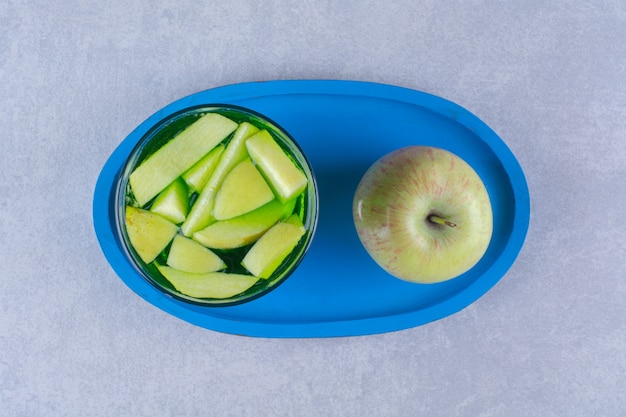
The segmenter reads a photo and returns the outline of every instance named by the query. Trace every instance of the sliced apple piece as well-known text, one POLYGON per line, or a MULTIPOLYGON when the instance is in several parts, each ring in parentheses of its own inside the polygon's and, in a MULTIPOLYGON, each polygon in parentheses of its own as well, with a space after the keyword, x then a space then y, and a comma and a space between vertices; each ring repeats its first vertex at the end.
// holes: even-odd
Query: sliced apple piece
POLYGON ((243 259, 241 263, 249 272, 256 276, 264 279, 269 278, 285 259, 294 249, 299 242, 306 231, 299 217, 294 214, 284 221, 276 224, 265 233, 251 248, 243 259))
POLYGON ((145 160, 132 172, 129 178, 129 182, 134 195, 139 205, 143 206, 177 178, 191 167, 206 154, 235 130, 238 124, 224 116, 214 113, 207 113, 189 126, 145 160))
POLYGON ((159 214, 168 220, 176 224, 182 223, 185 219, 189 209, 189 196, 187 187, 185 183, 182 179, 178 178, 164 189, 156 198, 150 208, 151 212, 159 214))
POLYGON ((142 260, 146 263, 152 262, 165 248, 176 234, 178 229, 176 225, 159 215, 146 210, 130 206, 126 206, 125 221, 126 229, 128 237, 132 246, 142 260))
POLYGON ((167 266, 156 265, 161 274, 181 293, 196 298, 208 298, 223 299, 231 297, 241 293, 253 286, 259 279, 253 276, 240 274, 219 272, 197 273, 193 273, 177 270, 167 266))
POLYGON ((246 139, 258 131, 256 127, 247 122, 243 122, 239 126, 225 148, 215 169, 193 205, 187 218, 181 227, 182 233, 186 236, 191 237, 193 233, 202 229, 215 221, 212 216, 213 209, 215 201, 215 196, 223 181, 226 176, 236 164, 245 159, 248 155, 245 144, 246 139))
POLYGON ((253 210, 266 204, 275 198, 273 192, 257 169, 249 158, 247 158, 235 166, 225 178, 220 188, 216 194, 213 215, 216 220, 224 220, 244 214, 253 210))
POLYGON ((204 273, 218 271, 227 267, 222 259, 212 251, 204 246, 192 240, 181 235, 176 235, 174 238, 168 254, 167 265, 175 269, 187 272, 196 273, 204 273))
POLYGON ((304 173, 299 169, 291 158, 284 151, 267 130, 263 130, 249 138, 246 142, 248 153, 281 201, 285 202, 299 195, 305 188, 307 183, 307 179, 304 173))
POLYGON ((215 249, 232 249, 244 246, 253 243, 265 232, 276 223, 291 214, 295 206, 295 199, 283 205, 276 199, 263 206, 250 212, 234 218, 226 220, 218 221, 199 231, 193 234, 193 239, 207 247, 215 249))
POLYGON ((217 164, 224 149, 224 145, 220 144, 212 150, 182 175, 182 178, 193 192, 200 192, 204 187, 217 164))

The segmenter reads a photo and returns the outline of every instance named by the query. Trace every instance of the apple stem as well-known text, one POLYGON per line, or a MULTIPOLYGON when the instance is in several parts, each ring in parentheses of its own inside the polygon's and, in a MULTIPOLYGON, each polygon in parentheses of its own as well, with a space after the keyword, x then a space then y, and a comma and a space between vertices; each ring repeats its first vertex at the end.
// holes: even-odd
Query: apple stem
POLYGON ((444 226, 444 225, 450 227, 454 227, 458 226, 456 224, 438 216, 434 215, 431 215, 427 218, 429 222, 435 223, 444 226))

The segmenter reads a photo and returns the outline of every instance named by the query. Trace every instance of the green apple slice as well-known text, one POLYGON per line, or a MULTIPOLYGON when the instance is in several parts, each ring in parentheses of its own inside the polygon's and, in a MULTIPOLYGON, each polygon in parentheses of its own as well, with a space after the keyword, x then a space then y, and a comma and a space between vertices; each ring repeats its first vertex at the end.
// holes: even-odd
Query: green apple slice
POLYGON ((183 180, 178 178, 164 189, 156 198, 150 208, 151 212, 159 214, 173 223, 178 224, 182 223, 185 219, 189 209, 189 198, 187 186, 183 180))
POLYGON ((276 223, 291 214, 295 206, 295 199, 283 205, 276 199, 263 206, 250 212, 234 218, 226 220, 218 221, 199 231, 193 234, 193 239, 207 247, 215 249, 232 249, 244 246, 253 243, 265 232, 276 223))
POLYGON ((217 146, 207 154, 199 161, 183 174, 182 177, 189 187, 194 192, 200 192, 204 187, 217 164, 224 149, 224 145, 222 144, 217 146))
POLYGON ((241 293, 253 286, 259 278, 249 275, 219 272, 197 273, 193 273, 177 270, 167 266, 156 265, 160 272, 180 293, 197 298, 206 298, 223 299, 231 297, 241 293))
POLYGON ((294 198, 302 192, 305 188, 307 183, 307 179, 304 173, 297 167, 292 159, 287 155, 270 134, 267 130, 262 130, 250 138, 246 143, 247 150, 250 156, 269 183, 280 200, 284 202, 294 198))
POLYGON ((223 181, 226 176, 236 164, 242 161, 248 156, 245 144, 247 138, 258 131, 256 127, 247 122, 243 122, 239 126, 225 148, 215 169, 193 205, 187 218, 181 227, 182 233, 186 236, 191 237, 193 233, 202 229, 215 221, 212 216, 213 209, 215 201, 215 196, 223 181))
POLYGON ((305 229, 299 217, 294 214, 284 221, 276 224, 271 228, 252 246, 243 259, 241 263, 249 272, 256 276, 264 279, 269 278, 285 259, 294 249, 305 233, 305 229))
POLYGON ((186 171, 237 128, 237 123, 221 115, 214 113, 207 113, 189 126, 140 164, 130 175, 129 182, 134 195, 139 205, 143 206, 173 181, 186 171))
POLYGON ((218 271, 227 267, 222 259, 209 249, 194 241, 181 235, 176 235, 170 248, 167 260, 167 265, 175 269, 187 272, 196 273, 204 273, 218 271))
POLYGON ((244 214, 253 210, 266 204, 275 198, 273 193, 262 176, 249 158, 247 158, 235 166, 225 178, 220 188, 216 194, 213 216, 216 220, 224 220, 244 214))
POLYGON ((130 206, 126 206, 125 221, 126 231, 131 244, 141 259, 146 263, 152 262, 165 248, 176 234, 178 229, 176 225, 159 215, 146 210, 130 206))

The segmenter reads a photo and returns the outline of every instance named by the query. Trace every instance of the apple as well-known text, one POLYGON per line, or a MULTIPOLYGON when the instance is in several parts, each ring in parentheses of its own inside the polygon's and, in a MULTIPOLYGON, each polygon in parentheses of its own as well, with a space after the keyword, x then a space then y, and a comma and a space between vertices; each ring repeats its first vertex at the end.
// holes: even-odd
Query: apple
POLYGON ((358 236, 366 250, 376 263, 394 277, 407 281, 419 283, 433 283, 445 281, 456 277, 471 269, 483 257, 490 243, 493 227, 493 216, 489 195, 483 182, 474 169, 460 157, 444 149, 426 146, 409 146, 394 151, 382 157, 367 170, 356 189, 353 202, 353 218, 358 236))
POLYGON ((159 214, 168 220, 176 224, 180 224, 185 220, 189 206, 189 196, 187 186, 181 178, 178 178, 158 194, 150 208, 151 212, 159 214))
POLYGON ((206 154, 233 132, 239 126, 233 121, 216 113, 208 113, 180 133, 174 138, 141 163, 129 176, 129 183, 139 206, 143 206, 174 180, 194 165, 206 154))
POLYGON ((287 256, 292 252, 306 232, 306 230, 301 220, 297 215, 294 214, 285 220, 274 225, 264 234, 260 238, 251 248, 244 257, 240 264, 255 276, 265 279, 270 277, 282 263, 287 256))
POLYGON ((264 205, 274 199, 274 194, 262 176, 249 158, 247 158, 234 167, 224 179, 221 187, 216 194, 213 212, 213 217, 217 220, 226 220, 249 212, 264 205))
POLYGON ((189 169, 181 176, 192 192, 200 192, 204 187, 220 160, 221 155, 225 147, 224 144, 219 144, 199 161, 189 169))
POLYGON ((231 297, 241 293, 247 290, 255 284, 260 279, 251 275, 247 275, 232 273, 217 272, 199 273, 192 273, 175 269, 167 266, 156 264, 158 270, 180 293, 197 298, 208 298, 223 299, 231 297))
POLYGON ((284 218, 293 212, 296 202, 293 200, 283 205, 276 198, 265 205, 243 215, 230 219, 215 222, 203 229, 193 234, 193 239, 208 248, 225 250, 239 248, 253 243, 257 240, 269 229, 276 223, 284 218))
POLYGON ((306 187, 308 181, 305 175, 287 155, 266 129, 261 131, 249 138, 246 144, 247 151, 280 200, 283 203, 291 200, 303 192, 306 187))
POLYGON ((169 267, 178 270, 193 273, 205 273, 218 271, 224 269, 226 266, 225 262, 211 250, 192 240, 179 234, 174 237, 168 253, 166 262, 169 267))
POLYGON ((146 263, 152 262, 166 247, 172 240, 176 234, 178 229, 176 225, 160 215, 150 211, 130 206, 127 206, 125 213, 125 223, 127 234, 131 244, 141 259, 146 263))

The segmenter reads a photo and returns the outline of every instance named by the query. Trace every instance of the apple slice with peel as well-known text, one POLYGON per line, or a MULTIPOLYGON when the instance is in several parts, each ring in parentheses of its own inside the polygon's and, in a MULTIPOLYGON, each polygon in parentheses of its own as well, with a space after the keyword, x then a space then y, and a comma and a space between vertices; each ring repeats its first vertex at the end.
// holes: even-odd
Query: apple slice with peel
POLYGON ((275 199, 265 205, 255 210, 234 218, 215 222, 207 227, 193 234, 193 239, 207 247, 215 249, 232 249, 244 246, 254 242, 271 227, 279 221, 292 213, 295 206, 295 199, 285 204, 281 204, 278 200, 275 199))
POLYGON ((294 249, 302 237, 305 233, 305 229, 299 217, 294 214, 282 222, 276 224, 271 228, 252 246, 243 259, 241 263, 249 272, 256 276, 264 279, 269 278, 285 259, 294 249))
POLYGON ((237 123, 221 115, 214 113, 207 113, 189 126, 141 163, 129 176, 129 182, 137 203, 142 207, 173 181, 191 167, 207 153, 221 142, 237 128, 237 123))
POLYGON ((259 279, 253 276, 240 274, 219 272, 197 273, 193 273, 177 270, 170 267, 156 264, 161 274, 181 293, 196 298, 206 298, 225 299, 241 293, 253 286, 259 279))
POLYGON ((150 208, 151 212, 159 214, 168 220, 176 224, 182 223, 185 219, 189 209, 189 198, 187 186, 184 181, 178 178, 164 189, 156 198, 150 208))
POLYGON ((223 220, 235 217, 244 214, 264 205, 274 199, 274 194, 262 176, 249 158, 247 158, 235 166, 225 178, 220 188, 216 194, 213 215, 216 220, 223 220))
POLYGON ((193 192, 200 192, 204 187, 217 164, 224 149, 224 145, 222 144, 217 146, 181 176, 193 192))
POLYGON ((226 176, 236 164, 245 159, 248 155, 245 144, 246 139, 258 131, 258 128, 247 122, 243 122, 239 126, 225 148, 215 169, 208 180, 191 209, 185 221, 181 227, 182 233, 186 236, 191 237, 193 233, 202 229, 215 221, 212 216, 213 209, 215 201, 215 196, 223 181, 226 176))
POLYGON ((128 237, 132 246, 142 260, 146 263, 152 262, 166 247, 176 234, 178 229, 176 225, 158 214, 142 209, 130 206, 126 206, 125 221, 126 229, 128 237))
POLYGON ((307 183, 307 179, 304 173, 296 166, 294 162, 282 149, 267 130, 263 130, 246 140, 246 146, 250 156, 282 202, 287 201, 295 197, 305 189, 307 183))
POLYGON ((167 265, 178 270, 194 273, 204 273, 218 271, 227 267, 222 259, 209 249, 198 243, 188 238, 181 235, 176 235, 170 248, 167 260, 167 265))

